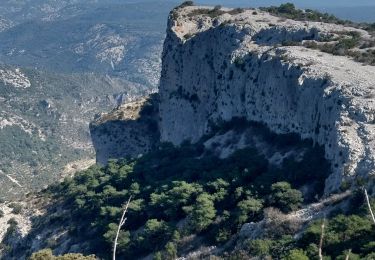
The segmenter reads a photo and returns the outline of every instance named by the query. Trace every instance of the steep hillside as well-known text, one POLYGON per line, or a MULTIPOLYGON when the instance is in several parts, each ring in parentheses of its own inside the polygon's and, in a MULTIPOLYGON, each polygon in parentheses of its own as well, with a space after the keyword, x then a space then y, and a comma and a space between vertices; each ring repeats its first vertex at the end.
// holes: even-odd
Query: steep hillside
POLYGON ((251 9, 223 9, 206 7, 188 6, 175 8, 169 17, 167 35, 164 45, 162 73, 159 92, 160 96, 160 126, 161 140, 178 144, 186 140, 196 141, 210 130, 210 126, 218 122, 228 121, 235 117, 243 117, 249 120, 263 123, 275 133, 296 133, 303 139, 311 139, 316 143, 324 146, 326 156, 332 163, 333 172, 326 182, 326 194, 338 190, 343 183, 352 182, 354 178, 367 178, 373 175, 375 170, 374 115, 375 107, 374 98, 374 79, 375 67, 368 65, 373 57, 372 46, 374 39, 368 31, 342 25, 322 22, 290 20, 284 17, 292 17, 310 19, 308 14, 292 10, 290 15, 279 16, 291 8, 287 5, 284 10, 270 9, 275 15, 263 11, 251 9), (354 61, 351 57, 364 55, 364 52, 369 61, 354 61))
POLYGON ((148 88, 143 86, 120 79, 107 76, 99 76, 91 73, 81 74, 60 74, 6 66, 1 66, 0 71, 0 140, 2 148, 0 150, 0 181, 2 188, 0 192, 1 197, 9 198, 46 185, 59 178, 65 164, 81 159, 89 159, 94 157, 89 130, 89 121, 100 111, 110 109, 118 105, 148 93, 148 88))
POLYGON ((155 91, 158 85, 161 67, 162 42, 165 35, 165 20, 172 5, 168 3, 161 3, 149 1, 138 3, 131 1, 108 0, 104 1, 80 0, 65 0, 9 1, 0 2, 0 141, 3 147, 0 151, 0 184, 5 188, 0 191, 0 197, 11 198, 42 187, 59 178, 64 168, 85 165, 95 157, 89 131, 89 123, 97 113, 111 110, 126 102, 134 101, 155 91))
POLYGON ((162 43, 165 33, 165 20, 172 5, 168 3, 129 3, 118 1, 73 1, 76 3, 65 3, 66 1, 55 1, 38 5, 34 2, 13 8, 11 2, 9 9, 1 10, 7 3, 0 3, 0 17, 2 12, 9 18, 13 25, 9 27, 5 21, 3 31, 0 35, 1 46, 0 51, 0 56, 2 63, 25 67, 35 67, 39 69, 64 73, 91 72, 116 76, 154 88, 157 87, 160 71, 160 56, 162 49, 162 43), (15 13, 6 14, 7 10, 15 13), (29 18, 17 19, 24 16, 29 18))
MULTIPOLYGON (((373 29, 349 23, 353 28, 331 16, 322 16, 316 12, 296 10, 291 4, 262 9, 232 9, 195 6, 189 1, 171 11, 168 22, 167 38, 164 43, 163 62, 159 93, 118 106, 110 112, 96 116, 90 127, 99 163, 79 173, 74 172, 75 165, 70 164, 65 168, 66 178, 36 194, 31 194, 21 201, 0 203, 0 256, 6 259, 25 259, 36 251, 49 247, 52 251, 41 251, 34 256, 80 252, 111 260, 114 240, 118 231, 117 259, 279 259, 283 260, 308 259, 375 259, 375 221, 370 213, 375 206, 372 173, 375 168, 373 133, 374 120, 373 57, 373 29), (125 225, 120 230, 118 224, 127 208, 125 225)), ((22 70, 10 71, 3 69, 4 85, 11 86, 18 91, 26 91, 33 87, 33 80, 22 70)), ((40 133, 18 118, 2 120, 5 127, 14 126, 27 133, 40 133)), ((55 102, 45 101, 40 104, 48 113, 55 102)), ((72 114, 83 111, 69 103, 64 108, 73 108, 72 114)), ((84 162, 80 168, 85 169, 90 162, 84 162)), ((81 107, 85 95, 79 95, 81 107)), ((18 181, 8 174, 8 180, 18 181)))

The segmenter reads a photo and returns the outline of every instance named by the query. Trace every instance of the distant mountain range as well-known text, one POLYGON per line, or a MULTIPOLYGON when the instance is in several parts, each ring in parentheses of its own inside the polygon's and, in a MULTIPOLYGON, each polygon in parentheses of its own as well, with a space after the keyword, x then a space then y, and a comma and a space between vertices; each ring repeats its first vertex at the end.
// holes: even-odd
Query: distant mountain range
POLYGON ((78 160, 94 158, 88 125, 97 113, 109 111, 120 104, 143 96, 157 89, 160 71, 162 44, 165 35, 166 19, 169 12, 176 4, 167 2, 131 3, 124 1, 65 0, 59 1, 45 0, 27 1, 1 1, 0 6, 0 142, 3 146, 0 150, 0 184, 3 188, 0 192, 0 197, 10 198, 41 187, 61 177, 61 173, 64 166, 78 160))
MULTIPOLYGON (((158 84, 161 67, 161 53, 166 27, 166 19, 170 10, 181 1, 89 0, 27 0, 21 1, 5 0, 0 2, 0 143, 4 144, 0 152, 0 183, 4 188, 0 195, 8 195, 19 194, 31 188, 37 188, 56 179, 65 164, 77 159, 93 157, 92 148, 88 131, 88 124, 95 114, 108 111, 120 104, 156 90, 158 84)), ((375 7, 350 7, 351 1, 340 2, 341 8, 328 7, 324 1, 315 1, 313 7, 325 4, 321 10, 334 13, 340 17, 360 21, 374 21, 375 7)), ((197 2, 213 5, 218 4, 230 6, 257 6, 278 5, 283 1, 219 1, 206 0, 197 2)), ((294 1, 298 6, 307 7, 306 1, 294 1)))

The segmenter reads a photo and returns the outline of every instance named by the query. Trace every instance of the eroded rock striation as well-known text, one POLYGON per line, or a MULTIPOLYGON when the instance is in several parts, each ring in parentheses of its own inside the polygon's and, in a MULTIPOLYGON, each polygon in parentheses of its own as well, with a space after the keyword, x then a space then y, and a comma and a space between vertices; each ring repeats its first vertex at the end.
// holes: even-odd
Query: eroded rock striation
POLYGON ((372 38, 366 31, 341 25, 280 19, 265 12, 250 9, 239 11, 224 9, 216 15, 210 7, 189 6, 176 8, 169 17, 167 34, 164 46, 162 70, 159 93, 160 97, 160 120, 159 124, 161 140, 171 142, 177 145, 186 140, 196 141, 210 130, 210 125, 240 117, 265 124, 271 130, 277 133, 296 133, 303 139, 311 139, 316 143, 324 146, 326 158, 332 162, 333 172, 326 182, 326 194, 337 190, 343 182, 351 181, 356 177, 367 178, 375 173, 375 76, 375 67, 361 64, 345 56, 337 56, 300 46, 284 46, 286 42, 319 41, 321 37, 336 33, 354 32, 364 39, 372 38))

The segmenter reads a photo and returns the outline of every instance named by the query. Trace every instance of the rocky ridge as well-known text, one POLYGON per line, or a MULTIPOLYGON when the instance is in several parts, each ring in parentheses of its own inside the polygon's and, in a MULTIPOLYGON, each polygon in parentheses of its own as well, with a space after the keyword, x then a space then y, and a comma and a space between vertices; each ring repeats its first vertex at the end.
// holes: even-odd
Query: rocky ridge
POLYGON ((229 121, 235 117, 242 117, 248 120, 263 123, 276 133, 295 133, 304 139, 311 139, 316 143, 324 146, 326 158, 332 162, 333 174, 326 180, 326 194, 337 190, 341 184, 354 178, 367 178, 375 173, 374 133, 375 105, 373 97, 375 96, 374 79, 375 67, 361 64, 347 57, 337 56, 300 46, 282 46, 286 42, 318 41, 329 34, 351 32, 359 34, 362 39, 372 38, 367 31, 341 25, 318 22, 297 21, 280 18, 259 10, 249 9, 245 10, 223 9, 218 12, 209 7, 186 6, 174 9, 169 17, 167 35, 164 45, 163 60, 160 88, 160 125, 161 141, 168 141, 178 145, 185 140, 196 141, 209 131, 211 125, 223 121, 229 121))

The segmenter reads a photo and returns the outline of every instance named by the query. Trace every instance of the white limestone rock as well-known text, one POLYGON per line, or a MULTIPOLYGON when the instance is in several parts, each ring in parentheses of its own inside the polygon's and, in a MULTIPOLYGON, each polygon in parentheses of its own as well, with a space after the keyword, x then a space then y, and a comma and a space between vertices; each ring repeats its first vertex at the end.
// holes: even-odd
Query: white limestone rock
POLYGON ((258 10, 247 10, 241 13, 232 15, 228 13, 212 18, 207 15, 188 15, 203 7, 192 6, 176 9, 170 15, 164 48, 161 80, 160 85, 160 128, 161 140, 179 144, 187 139, 196 141, 209 130, 210 122, 228 121, 235 117, 244 117, 252 121, 262 122, 276 133, 298 133, 303 139, 308 138, 325 147, 325 155, 332 163, 333 172, 326 182, 326 194, 337 190, 343 181, 359 177, 367 177, 375 174, 375 99, 375 66, 365 66, 346 57, 336 56, 300 46, 280 46, 283 41, 298 41, 319 39, 321 35, 339 31, 357 31, 364 37, 370 37, 367 32, 339 25, 316 22, 302 22, 279 18, 258 10))

